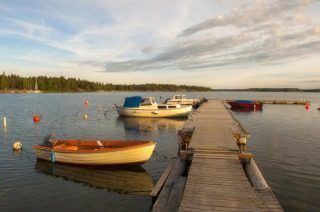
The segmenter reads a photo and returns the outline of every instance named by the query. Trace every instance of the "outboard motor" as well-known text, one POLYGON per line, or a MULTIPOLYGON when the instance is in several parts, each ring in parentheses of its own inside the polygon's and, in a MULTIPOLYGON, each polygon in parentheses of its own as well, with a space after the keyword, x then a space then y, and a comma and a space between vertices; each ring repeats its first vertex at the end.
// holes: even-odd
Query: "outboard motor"
POLYGON ((51 134, 46 135, 42 144, 40 145, 45 146, 53 147, 56 142, 56 140, 57 140, 55 135, 53 133, 49 133, 51 134))

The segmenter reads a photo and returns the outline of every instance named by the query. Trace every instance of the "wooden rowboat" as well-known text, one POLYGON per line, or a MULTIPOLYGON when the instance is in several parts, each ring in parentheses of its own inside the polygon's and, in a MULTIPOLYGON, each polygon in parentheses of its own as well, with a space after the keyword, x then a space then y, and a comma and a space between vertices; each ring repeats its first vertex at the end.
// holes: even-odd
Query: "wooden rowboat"
POLYGON ((141 164, 147 161, 151 156, 155 147, 156 143, 152 141, 131 141, 109 140, 92 140, 88 141, 76 140, 49 140, 40 145, 34 146, 37 158, 47 160, 52 162, 56 162, 72 164, 91 165, 111 165, 134 164, 141 164))

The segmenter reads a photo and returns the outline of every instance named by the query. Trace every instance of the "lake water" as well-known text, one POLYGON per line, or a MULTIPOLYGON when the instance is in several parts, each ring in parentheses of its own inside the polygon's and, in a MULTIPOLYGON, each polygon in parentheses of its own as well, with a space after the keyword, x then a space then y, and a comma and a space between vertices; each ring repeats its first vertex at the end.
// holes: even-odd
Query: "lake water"
MULTIPOLYGON (((122 105, 124 97, 133 95, 152 96, 163 99, 171 96, 175 93, 165 92, 144 93, 140 92, 112 92, 108 93, 36 94, 0 94, 0 115, 7 117, 7 130, 3 128, 1 123, 0 148, 0 211, 58 211, 149 211, 152 204, 151 198, 147 195, 155 184, 170 161, 177 155, 177 130, 183 126, 185 119, 157 119, 119 118, 112 108, 114 104, 122 105), (55 133, 57 138, 96 139, 131 139, 153 140, 157 142, 156 152, 150 160, 142 166, 132 167, 122 167, 92 168, 50 163, 36 160, 32 146, 42 142, 45 135, 55 133), (16 141, 20 141, 23 145, 23 150, 20 154, 12 151, 11 146, 16 141), (42 117, 40 123, 34 125, 32 118, 34 114, 38 114, 42 117), (89 100, 89 107, 84 106, 84 100, 89 100), (84 119, 84 114, 88 115, 88 119, 84 119)), ((319 211, 320 205, 320 143, 320 113, 317 109, 320 105, 320 97, 317 93, 210 92, 200 93, 186 93, 190 97, 204 97, 214 99, 308 99, 312 101, 310 109, 306 110, 303 106, 291 105, 265 105, 262 112, 234 112, 235 116, 251 134, 248 147, 248 151, 253 153, 260 169, 282 205, 286 211, 319 211)))

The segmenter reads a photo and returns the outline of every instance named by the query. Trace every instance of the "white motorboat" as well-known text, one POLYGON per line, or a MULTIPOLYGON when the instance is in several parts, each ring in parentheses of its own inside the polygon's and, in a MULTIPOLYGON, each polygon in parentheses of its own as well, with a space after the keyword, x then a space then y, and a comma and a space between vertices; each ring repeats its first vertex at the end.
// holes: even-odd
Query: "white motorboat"
POLYGON ((174 95, 171 99, 167 99, 166 102, 166 104, 179 104, 183 106, 184 105, 189 105, 193 106, 201 103, 200 99, 194 99, 186 98, 186 95, 174 95))
POLYGON ((154 97, 149 97, 143 98, 139 96, 136 96, 132 97, 127 97, 123 106, 116 106, 117 111, 120 116, 139 117, 186 117, 190 114, 192 110, 192 106, 187 106, 183 107, 179 104, 160 104, 156 103, 154 97))

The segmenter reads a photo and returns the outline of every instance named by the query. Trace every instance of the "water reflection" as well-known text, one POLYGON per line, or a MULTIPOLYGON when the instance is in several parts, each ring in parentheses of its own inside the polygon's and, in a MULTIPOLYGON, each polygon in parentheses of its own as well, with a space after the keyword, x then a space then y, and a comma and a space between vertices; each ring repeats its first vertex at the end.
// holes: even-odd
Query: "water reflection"
POLYGON ((155 131, 159 131, 167 129, 174 129, 178 130, 182 128, 184 124, 187 119, 185 118, 156 118, 146 118, 126 117, 118 117, 117 121, 119 125, 120 124, 124 124, 123 125, 126 131, 150 132, 155 131))
POLYGON ((231 107, 230 109, 235 112, 248 112, 246 113, 251 112, 262 113, 262 109, 260 110, 255 110, 251 108, 237 108, 231 107))
POLYGON ((5 139, 6 141, 7 135, 7 128, 3 128, 3 134, 2 132, 3 136, 2 135, 4 141, 5 139))
POLYGON ((98 167, 78 166, 56 163, 54 164, 50 162, 42 160, 37 160, 35 167, 35 170, 39 173, 45 174, 50 176, 61 177, 66 180, 85 184, 98 189, 105 189, 116 192, 122 194, 131 194, 148 195, 152 190, 154 185, 152 180, 148 173, 140 166, 132 166, 110 167, 98 167))

